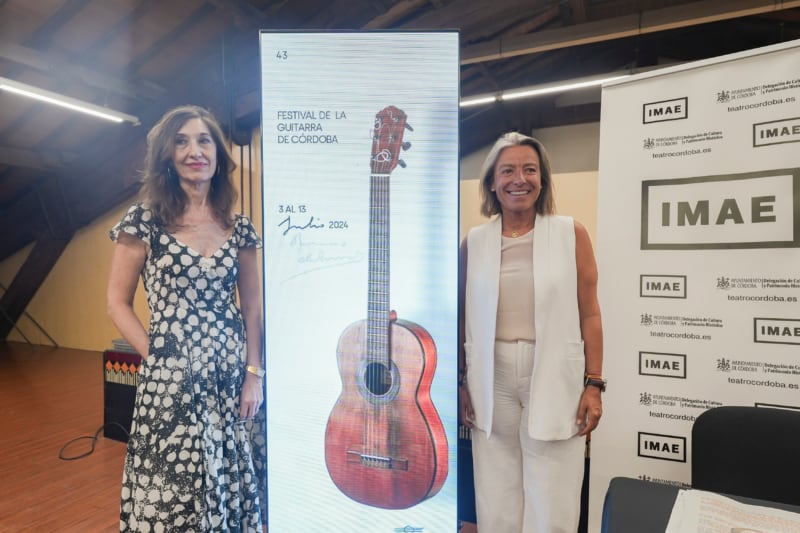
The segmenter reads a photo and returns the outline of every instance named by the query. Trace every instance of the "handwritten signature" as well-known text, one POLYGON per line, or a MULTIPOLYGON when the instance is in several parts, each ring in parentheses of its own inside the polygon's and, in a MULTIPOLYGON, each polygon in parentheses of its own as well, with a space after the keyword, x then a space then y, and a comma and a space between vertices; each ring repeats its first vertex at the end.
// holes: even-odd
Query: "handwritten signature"
POLYGON ((346 265, 363 261, 364 257, 362 253, 356 251, 349 254, 344 253, 335 255, 327 255, 323 249, 305 251, 296 257, 295 259, 300 268, 297 272, 282 281, 285 282, 298 277, 303 276, 312 272, 346 265))
POLYGON ((299 270, 284 280, 285 281, 317 271, 359 262, 364 260, 363 252, 350 250, 346 240, 337 240, 327 241, 321 240, 307 240, 302 232, 294 232, 288 241, 288 245, 295 250, 294 258, 299 270))
POLYGON ((286 215, 288 216, 278 224, 278 227, 285 227, 285 228, 282 234, 284 236, 292 230, 320 229, 325 227, 325 223, 317 224, 314 223, 315 217, 311 215, 305 225, 296 225, 292 224, 291 217, 290 215, 286 215))
POLYGON ((289 242, 289 246, 302 248, 309 247, 313 248, 322 247, 346 247, 347 245, 346 241, 341 240, 337 241, 310 241, 304 240, 302 233, 296 233, 289 242))

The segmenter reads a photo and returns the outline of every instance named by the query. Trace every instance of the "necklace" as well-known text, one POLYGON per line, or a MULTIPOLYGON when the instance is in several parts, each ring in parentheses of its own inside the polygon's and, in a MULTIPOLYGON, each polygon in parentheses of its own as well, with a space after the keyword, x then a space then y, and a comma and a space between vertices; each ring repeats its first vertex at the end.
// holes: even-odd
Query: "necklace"
POLYGON ((527 233, 532 230, 535 224, 535 220, 531 221, 513 221, 509 221, 503 220, 502 231, 501 229, 503 235, 513 237, 511 238, 516 238, 527 233), (506 223, 517 226, 517 228, 510 228, 506 226, 506 223))
POLYGON ((506 234, 506 232, 510 232, 510 237, 515 238, 530 231, 533 228, 528 228, 530 229, 512 230, 504 230, 504 234, 506 234))

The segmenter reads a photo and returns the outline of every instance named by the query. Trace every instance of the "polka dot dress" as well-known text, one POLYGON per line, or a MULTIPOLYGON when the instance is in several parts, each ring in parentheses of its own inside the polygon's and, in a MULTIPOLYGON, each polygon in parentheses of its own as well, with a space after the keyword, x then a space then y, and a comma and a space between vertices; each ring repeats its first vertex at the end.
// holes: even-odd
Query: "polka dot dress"
POLYGON ((141 367, 122 483, 120 530, 142 532, 240 532, 261 531, 261 520, 266 518, 266 458, 265 409, 253 420, 239 422, 239 396, 245 373, 245 333, 243 319, 235 301, 239 248, 262 246, 252 224, 245 216, 237 215, 232 236, 208 259, 180 242, 153 221, 150 210, 137 203, 109 233, 114 242, 122 231, 143 240, 150 248, 142 273, 151 315, 149 356, 141 367))

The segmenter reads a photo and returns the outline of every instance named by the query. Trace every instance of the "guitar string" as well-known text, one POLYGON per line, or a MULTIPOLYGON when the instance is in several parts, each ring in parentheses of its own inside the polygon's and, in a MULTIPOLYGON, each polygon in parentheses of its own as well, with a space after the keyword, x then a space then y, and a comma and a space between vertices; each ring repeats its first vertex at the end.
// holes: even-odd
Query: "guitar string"
MULTIPOLYGON (((388 342, 389 314, 389 281, 388 277, 389 265, 389 196, 388 183, 389 177, 381 177, 382 223, 379 228, 381 232, 381 253, 382 257, 380 274, 381 298, 380 332, 381 350, 379 354, 381 361, 376 367, 380 374, 380 392, 386 393, 383 380, 387 379, 386 373, 392 372, 389 363, 389 353, 390 347, 388 342)), ((381 401, 381 415, 377 426, 389 432, 389 426, 387 419, 389 407, 387 402, 381 401)), ((377 443, 388 443, 388 435, 382 435, 378 438, 377 443)), ((378 456, 387 456, 387 450, 376 450, 378 456)), ((387 382, 391 382, 390 375, 387 382)))
MULTIPOLYGON (((373 290, 375 320, 373 334, 374 351, 372 352, 373 362, 372 385, 376 394, 383 391, 383 366, 388 348, 385 337, 387 324, 385 316, 388 312, 385 299, 386 280, 384 276, 387 263, 386 251, 387 215, 387 200, 386 179, 382 176, 376 176, 376 216, 374 248, 376 259, 373 269, 373 290)), ((386 407, 385 402, 378 402, 377 407, 373 409, 373 424, 371 434, 372 439, 371 456, 380 457, 383 450, 379 450, 379 445, 382 441, 381 435, 377 434, 385 425, 386 407)))
MULTIPOLYGON (((376 190, 377 178, 373 173, 370 183, 370 206, 369 277, 370 284, 368 297, 369 301, 367 331, 367 372, 365 389, 370 393, 373 385, 374 371, 372 359, 375 347, 374 331, 376 327, 374 303, 374 292, 372 284, 375 278, 374 272, 376 260, 375 242, 376 238, 376 199, 378 194, 376 190)), ((369 456, 373 454, 373 429, 371 411, 368 407, 364 412, 365 433, 366 443, 364 452, 369 456)), ((373 140, 373 158, 377 158, 380 145, 379 138, 380 119, 376 117, 375 132, 373 140)))
MULTIPOLYGON (((367 389, 371 386, 375 395, 389 393, 392 388, 392 373, 390 349, 389 266, 389 177, 397 155, 390 148, 380 149, 381 140, 387 138, 383 130, 383 117, 377 115, 375 123, 375 133, 373 139, 373 152, 374 163, 370 186, 370 263, 369 304, 367 335, 367 389), (375 297, 378 293, 377 303, 375 297)), ((364 423, 367 442, 365 448, 372 457, 381 457, 388 456, 388 450, 379 449, 380 443, 389 443, 390 424, 386 423, 389 412, 388 402, 378 401, 378 407, 371 410, 372 418, 366 413, 364 423), (386 431, 387 435, 376 435, 380 430, 386 431)), ((392 124, 387 124, 388 128, 399 125, 399 120, 392 124)), ((389 141, 395 140, 389 136, 389 141)))
MULTIPOLYGON (((370 190, 370 231, 369 254, 370 258, 369 265, 369 302, 367 332, 367 380, 365 389, 371 393, 374 382, 374 376, 373 355, 376 348, 375 344, 374 333, 377 326, 375 313, 374 292, 376 256, 376 218, 377 208, 376 203, 378 195, 377 186, 377 176, 371 175, 370 190)), ((365 452, 368 456, 374 453, 373 419, 372 410, 368 408, 364 412, 365 433, 366 441, 365 452)), ((373 157, 378 157, 379 139, 379 119, 376 119, 376 132, 373 142, 373 157)))
MULTIPOLYGON (((374 196, 371 205, 373 209, 373 222, 370 226, 372 259, 370 267, 371 282, 370 291, 372 317, 368 329, 368 359, 367 380, 372 389, 373 394, 384 393, 384 372, 391 373, 391 368, 388 359, 389 350, 388 335, 389 322, 388 297, 388 264, 389 259, 388 238, 389 231, 388 224, 388 175, 377 174, 372 177, 372 189, 374 196)), ((373 457, 384 457, 387 451, 380 448, 380 444, 387 440, 388 435, 379 435, 378 432, 390 429, 386 421, 389 407, 386 402, 380 401, 367 413, 367 453, 373 457)))

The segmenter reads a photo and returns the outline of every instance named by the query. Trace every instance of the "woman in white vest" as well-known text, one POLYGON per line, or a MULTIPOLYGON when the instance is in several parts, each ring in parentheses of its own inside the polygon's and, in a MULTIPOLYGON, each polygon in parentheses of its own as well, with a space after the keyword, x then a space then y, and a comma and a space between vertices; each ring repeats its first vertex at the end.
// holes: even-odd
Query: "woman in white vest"
POLYGON ((459 413, 461 421, 472 430, 477 519, 479 531, 487 533, 574 533, 578 527, 586 436, 597 426, 602 413, 601 393, 606 386, 602 376, 602 330, 600 310, 596 292, 597 268, 587 230, 573 218, 555 215, 552 178, 547 154, 540 141, 518 133, 508 133, 499 139, 488 154, 481 173, 482 214, 497 218, 470 231, 461 248, 461 332, 463 346, 459 358, 459 413))

